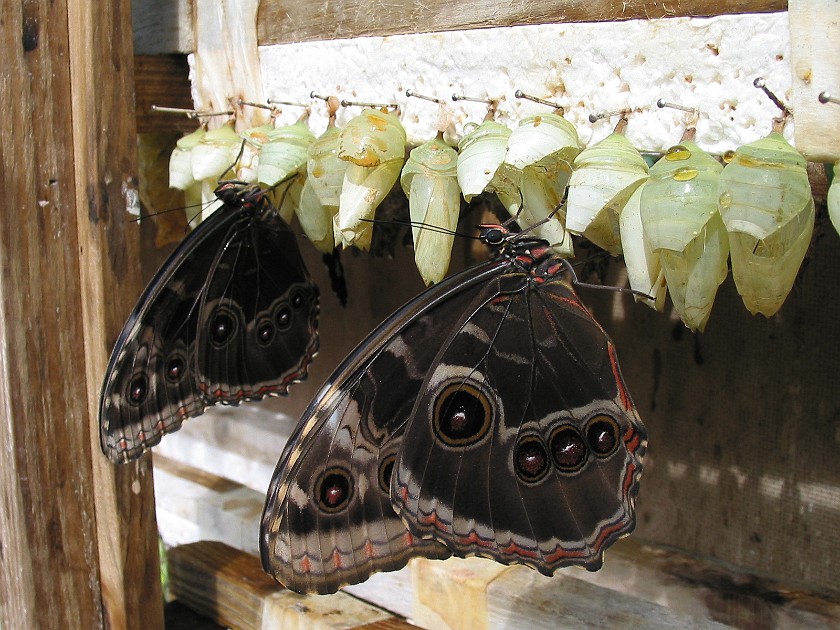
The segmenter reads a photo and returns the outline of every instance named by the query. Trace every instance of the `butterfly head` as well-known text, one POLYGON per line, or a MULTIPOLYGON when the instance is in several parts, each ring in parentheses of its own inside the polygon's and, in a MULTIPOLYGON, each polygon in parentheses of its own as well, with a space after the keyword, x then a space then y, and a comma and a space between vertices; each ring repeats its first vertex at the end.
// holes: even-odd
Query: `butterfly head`
POLYGON ((478 226, 479 232, 479 239, 492 250, 498 254, 515 258, 524 254, 534 259, 541 259, 549 250, 550 245, 548 241, 533 236, 529 233, 521 232, 513 232, 505 226, 500 224, 483 224, 478 226))
POLYGON ((265 197, 265 192, 257 184, 249 184, 237 181, 229 181, 221 183, 215 190, 213 194, 224 203, 232 206, 248 208, 256 207, 265 197))

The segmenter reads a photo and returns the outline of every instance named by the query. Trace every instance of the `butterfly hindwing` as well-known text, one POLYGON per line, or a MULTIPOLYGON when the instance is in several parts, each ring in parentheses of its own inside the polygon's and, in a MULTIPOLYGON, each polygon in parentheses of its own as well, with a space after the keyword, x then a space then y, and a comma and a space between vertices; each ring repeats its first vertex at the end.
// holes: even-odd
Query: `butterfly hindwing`
POLYGON ((402 434, 425 375, 439 347, 438 340, 447 335, 451 323, 439 313, 470 303, 481 282, 470 283, 457 276, 431 289, 399 310, 365 339, 335 372, 310 404, 280 459, 271 482, 262 522, 261 549, 264 568, 290 589, 300 592, 332 593, 343 585, 362 581, 375 572, 399 569, 413 556, 440 558, 448 556, 450 551, 436 542, 411 536, 391 506, 390 485, 394 463, 403 445, 402 434))
POLYGON ((557 567, 575 564, 598 569, 604 548, 633 529, 635 496, 646 434, 621 382, 610 339, 579 301, 568 282, 553 274, 535 283, 526 271, 515 270, 487 285, 480 305, 460 320, 431 365, 403 440, 414 447, 401 450, 392 485, 394 505, 414 536, 437 539, 458 556, 481 555, 506 563, 524 563, 550 575, 557 567))
POLYGON ((317 348, 318 291, 307 275, 292 232, 264 202, 261 193, 250 189, 226 196, 226 203, 187 236, 166 262, 144 292, 120 334, 111 355, 100 398, 100 434, 102 450, 113 462, 125 462, 140 456, 144 450, 158 443, 163 435, 177 430, 185 418, 201 414, 207 406, 220 402, 231 403, 286 391, 289 384, 304 377, 307 366, 317 348), (272 334, 259 337, 260 323, 274 315, 272 334), (277 325, 277 312, 289 313, 288 326, 277 325))
POLYGON ((297 250, 296 238, 278 215, 270 213, 256 227, 243 229, 221 252, 208 281, 200 311, 196 362, 199 386, 206 396, 214 401, 228 404, 263 398, 267 395, 286 392, 290 384, 305 377, 307 365, 317 349, 316 332, 318 309, 318 288, 310 281, 297 250))

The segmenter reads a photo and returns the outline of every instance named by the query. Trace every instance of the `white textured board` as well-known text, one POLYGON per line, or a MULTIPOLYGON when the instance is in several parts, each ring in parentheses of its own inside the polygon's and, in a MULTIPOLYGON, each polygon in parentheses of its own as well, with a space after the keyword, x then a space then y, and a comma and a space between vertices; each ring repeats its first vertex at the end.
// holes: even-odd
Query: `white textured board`
POLYGON ((796 130, 796 147, 810 159, 816 161, 840 161, 840 103, 820 103, 817 96, 825 90, 835 97, 840 97, 840 0, 790 0, 790 26, 792 42, 791 59, 793 74, 792 106, 798 123, 796 130))
MULTIPOLYGON (((404 96, 406 89, 448 99, 455 93, 500 99, 498 121, 513 127, 525 116, 550 111, 546 106, 513 98, 517 89, 541 97, 549 98, 568 108, 566 117, 577 127, 582 143, 588 145, 606 136, 616 121, 592 124, 587 121, 590 113, 631 108, 636 112, 631 118, 626 136, 641 150, 662 151, 679 141, 683 128, 684 113, 656 108, 658 97, 701 109, 697 140, 704 149, 719 154, 766 135, 779 111, 751 82, 760 75, 783 100, 790 97, 791 79, 787 12, 771 14, 527 26, 300 43, 260 47, 260 55, 265 97, 306 102, 311 91, 336 95, 340 98, 399 103, 410 144, 419 144, 432 137, 441 114, 451 123, 446 130, 450 141, 461 136, 465 122, 480 121, 486 111, 481 103, 447 103, 442 114, 440 105, 404 96)), ((326 127, 325 107, 316 101, 309 124, 317 134, 326 127)), ((301 110, 289 107, 280 117, 280 123, 294 122, 301 110)), ((358 107, 339 111, 339 125, 358 113, 358 107)), ((785 135, 794 136, 790 124, 785 135)))

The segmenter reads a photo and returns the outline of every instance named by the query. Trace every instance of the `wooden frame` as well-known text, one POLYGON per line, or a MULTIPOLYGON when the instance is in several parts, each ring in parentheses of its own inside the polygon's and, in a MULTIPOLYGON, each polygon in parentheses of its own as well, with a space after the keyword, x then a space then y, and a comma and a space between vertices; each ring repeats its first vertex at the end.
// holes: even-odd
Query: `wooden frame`
POLYGON ((258 39, 261 45, 365 36, 375 36, 548 23, 608 21, 686 16, 709 16, 725 14, 784 11, 787 7, 787 0, 678 0, 663 3, 646 0, 541 0, 525 2, 453 2, 449 0, 434 0, 423 2, 388 2, 364 0, 333 0, 321 3, 313 10, 313 5, 292 0, 265 0, 261 3, 258 21, 258 39))
POLYGON ((4 403, 0 416, 0 484, 3 561, 0 565, 0 625, 9 628, 64 627, 157 628, 163 624, 150 458, 118 470, 98 451, 98 396, 108 352, 139 288, 135 264, 139 242, 125 215, 136 194, 136 134, 133 103, 133 57, 129 0, 100 1, 69 0, 55 3, 27 2, 7 6, 2 23, 3 85, 0 89, 4 211, 0 217, 0 389, 4 403))

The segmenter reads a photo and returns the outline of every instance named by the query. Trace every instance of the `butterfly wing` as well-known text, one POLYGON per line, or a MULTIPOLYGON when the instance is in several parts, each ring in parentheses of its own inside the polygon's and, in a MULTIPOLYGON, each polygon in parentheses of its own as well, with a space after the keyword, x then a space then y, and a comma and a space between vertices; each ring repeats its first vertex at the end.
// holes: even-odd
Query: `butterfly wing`
POLYGON ((100 437, 103 452, 114 462, 125 462, 140 456, 144 450, 159 442, 163 434, 177 430, 185 418, 201 414, 206 407, 217 402, 228 403, 285 391, 291 381, 304 377, 307 365, 317 348, 318 289, 310 282, 293 236, 280 218, 269 212, 258 219, 240 207, 227 204, 196 228, 176 249, 146 289, 118 337, 107 368, 100 401, 100 437), (292 325, 272 336, 269 344, 256 341, 243 342, 241 336, 259 331, 259 323, 288 303, 299 304, 291 313, 292 325), (235 315, 228 323, 239 331, 228 343, 220 343, 218 326, 208 335, 207 326, 220 324, 219 312, 235 315), (215 332, 216 344, 207 348, 208 339, 212 342, 215 332), (249 380, 257 386, 245 385, 249 380))
POLYGON ((393 504, 414 537, 436 539, 458 556, 480 555, 502 562, 527 564, 550 576, 559 567, 575 564, 594 570, 601 566, 603 549, 634 528, 634 504, 646 441, 645 430, 623 385, 611 341, 556 270, 538 281, 512 264, 509 273, 495 278, 457 322, 431 365, 404 436, 392 483, 393 504))
POLYGON ((374 572, 395 570, 405 565, 411 556, 441 558, 450 555, 445 546, 410 535, 390 504, 390 479, 396 457, 403 446, 403 431, 423 380, 439 348, 438 341, 447 336, 451 323, 447 313, 471 302, 488 275, 497 274, 501 266, 489 263, 483 271, 469 270, 427 290, 387 319, 339 366, 305 412, 278 463, 270 485, 261 528, 261 552, 264 569, 289 588, 299 592, 330 593, 347 584, 362 582, 374 572))
POLYGON ((295 236, 277 214, 270 212, 256 222, 241 226, 220 251, 203 293, 197 323, 196 367, 198 387, 212 403, 235 404, 241 401, 261 399, 268 395, 285 394, 291 384, 305 378, 307 366, 317 350, 318 288, 310 279, 298 250, 295 236))

